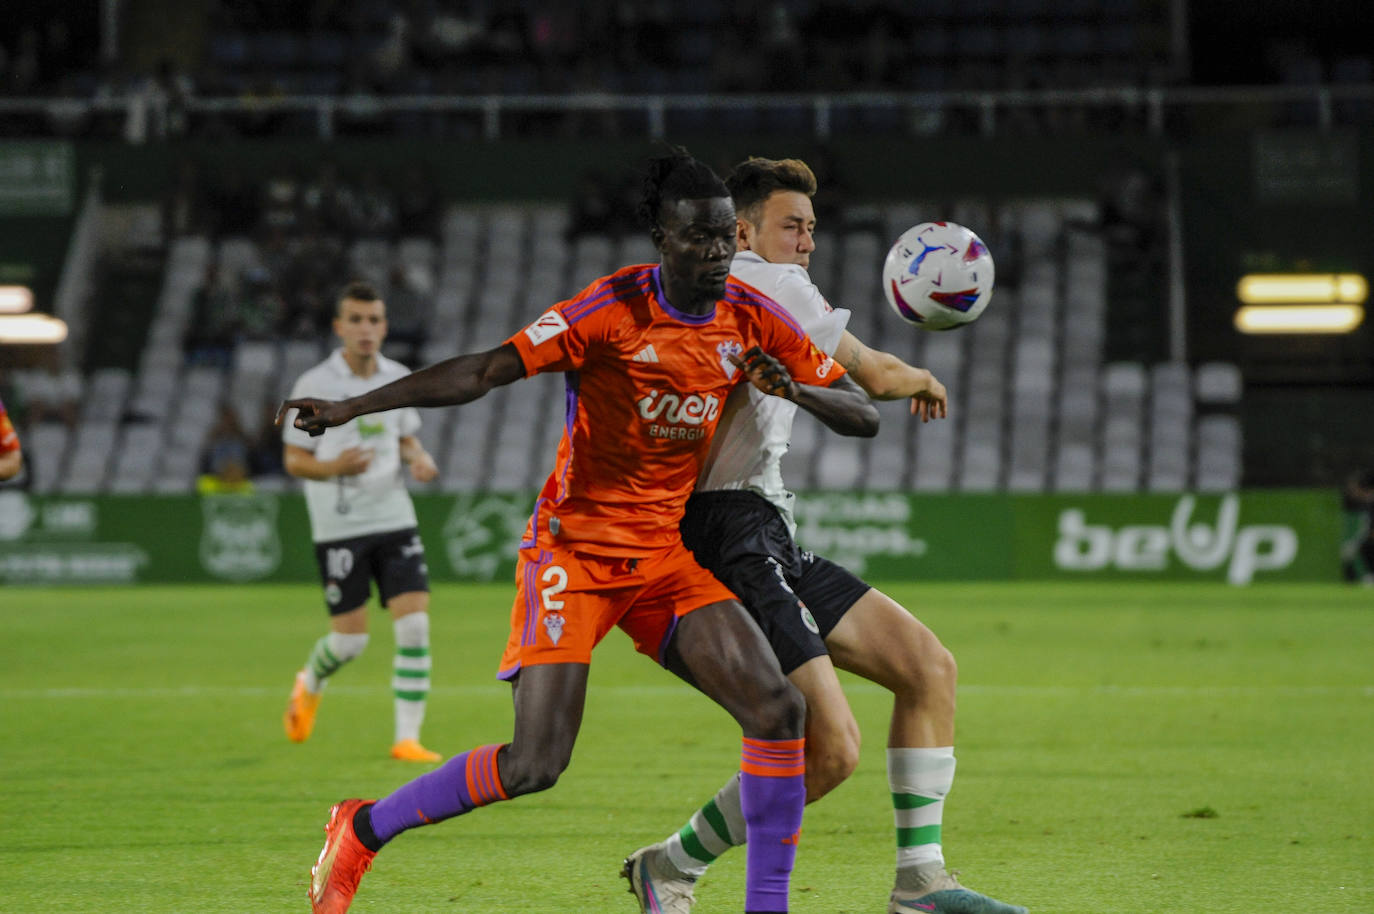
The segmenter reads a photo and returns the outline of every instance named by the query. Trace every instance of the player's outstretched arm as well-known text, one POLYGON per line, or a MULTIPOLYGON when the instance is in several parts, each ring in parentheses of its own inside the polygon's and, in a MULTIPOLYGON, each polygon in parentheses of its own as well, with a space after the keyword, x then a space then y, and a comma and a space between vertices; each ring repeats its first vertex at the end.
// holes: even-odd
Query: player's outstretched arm
POLYGON ((870 397, 880 400, 895 400, 911 398, 911 414, 920 416, 923 421, 946 417, 948 406, 946 388, 930 371, 909 364, 893 354, 868 347, 848 331, 844 331, 834 354, 835 359, 870 397))
POLYGON ((359 396, 339 401, 304 398, 285 401, 279 408, 275 421, 279 425, 290 409, 299 410, 294 424, 312 435, 322 434, 325 429, 343 424, 358 416, 404 407, 433 407, 463 404, 479 398, 495 388, 525 377, 524 363, 513 345, 504 344, 492 350, 458 356, 417 371, 359 396))
POLYGON ((846 375, 839 378, 828 387, 796 383, 783 363, 754 346, 743 354, 743 358, 731 354, 729 359, 745 373, 748 380, 763 392, 794 401, 833 431, 845 436, 872 437, 878 433, 879 415, 867 394, 846 375))

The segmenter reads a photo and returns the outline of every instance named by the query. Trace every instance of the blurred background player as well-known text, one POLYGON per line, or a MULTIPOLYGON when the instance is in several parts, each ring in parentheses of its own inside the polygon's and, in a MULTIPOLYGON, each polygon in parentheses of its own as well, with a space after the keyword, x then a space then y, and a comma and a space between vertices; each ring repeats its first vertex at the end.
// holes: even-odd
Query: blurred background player
MULTIPOLYGON (((955 660, 935 635, 898 603, 833 562, 797 547, 791 494, 784 488, 780 465, 790 438, 796 406, 741 386, 730 397, 697 488, 689 501, 681 530, 696 558, 739 596, 767 636, 785 672, 807 701, 806 778, 808 803, 820 798, 850 775, 858 763, 859 729, 834 671, 837 666, 884 686, 895 695, 887 751, 887 767, 897 829, 897 867, 889 914, 1022 914, 1026 911, 961 887, 946 871, 941 840, 943 802, 954 777, 955 660)), ((831 307, 806 271, 814 244, 816 176, 803 161, 751 158, 737 166, 727 181, 737 209, 738 249, 731 274, 779 302, 872 398, 911 399, 911 412, 926 421, 947 415, 946 388, 928 371, 866 346, 845 329, 850 311, 831 307)), ((677 833, 628 857, 623 871, 644 912, 685 914, 693 903, 695 881, 721 853, 745 839, 737 778, 733 778, 677 833)))
POLYGON ((735 596, 698 564, 683 545, 677 526, 708 449, 723 402, 743 379, 801 405, 842 435, 875 435, 878 413, 861 390, 772 302, 728 276, 736 238, 734 209, 725 185, 708 167, 679 150, 650 162, 641 208, 661 263, 625 267, 548 310, 496 349, 452 358, 345 402, 292 399, 281 410, 299 409, 294 425, 316 433, 377 410, 467 403, 516 380, 542 372, 567 373, 567 413, 555 468, 543 487, 519 553, 510 638, 497 675, 513 682, 514 733, 510 743, 478 746, 377 801, 347 799, 333 807, 310 889, 315 914, 342 914, 378 849, 400 833, 554 785, 569 762, 582 718, 593 648, 613 626, 620 626, 643 652, 696 686, 730 713, 742 728, 740 803, 749 838, 745 912, 785 912, 805 797, 803 757, 804 703, 735 596))
POLYGON ((1374 470, 1354 471, 1346 478, 1342 491, 1342 532, 1341 557, 1343 577, 1348 581, 1374 587, 1374 470))
POLYGON ((0 481, 11 479, 19 473, 23 465, 23 455, 20 441, 2 400, 0 402, 0 481))
MULTIPOLYGON (((420 744, 431 670, 428 572, 413 505, 402 476, 404 465, 418 483, 435 479, 437 467, 416 436, 421 421, 415 409, 401 409, 354 420, 319 438, 288 425, 283 431, 283 460, 287 473, 303 479, 314 544, 330 618, 330 631, 316 642, 296 680, 283 721, 288 738, 299 743, 310 737, 325 680, 364 651, 369 639, 366 606, 375 579, 380 601, 392 615, 395 642, 394 689, 395 729, 391 757, 405 761, 434 762, 442 757, 420 744)), ((408 375, 408 368, 380 354, 387 330, 385 304, 370 285, 355 282, 346 287, 338 300, 332 329, 344 345, 297 379, 291 397, 349 398, 408 375)))

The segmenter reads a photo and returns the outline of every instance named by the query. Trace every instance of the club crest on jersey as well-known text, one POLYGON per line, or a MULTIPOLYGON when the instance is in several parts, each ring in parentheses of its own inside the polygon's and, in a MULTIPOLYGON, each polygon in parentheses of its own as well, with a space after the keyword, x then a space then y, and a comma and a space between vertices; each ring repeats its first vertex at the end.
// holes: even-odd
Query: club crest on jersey
POLYGON ((736 366, 730 361, 730 356, 740 356, 743 350, 742 344, 738 341, 727 341, 716 345, 720 363, 727 379, 732 379, 738 370, 736 366))
POLYGON ((552 309, 546 312, 525 328, 525 334, 533 345, 538 345, 568 330, 567 321, 559 311, 552 309))
POLYGON ((543 623, 545 627, 551 642, 555 645, 559 642, 565 625, 565 620, 562 614, 557 612, 546 612, 543 619, 543 623))

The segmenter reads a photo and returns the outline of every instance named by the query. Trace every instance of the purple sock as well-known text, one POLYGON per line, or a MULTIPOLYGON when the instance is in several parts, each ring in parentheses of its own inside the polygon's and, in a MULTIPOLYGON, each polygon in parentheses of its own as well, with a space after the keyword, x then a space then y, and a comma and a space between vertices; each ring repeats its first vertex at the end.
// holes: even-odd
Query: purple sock
POLYGON ((485 745, 455 756, 438 769, 414 779, 376 802, 370 810, 371 827, 379 841, 386 842, 407 829, 436 823, 470 811, 476 807, 507 798, 499 777, 496 757, 502 745, 485 745))
POLYGON ((788 891, 798 843, 805 798, 804 763, 804 740, 759 740, 746 737, 743 741, 740 787, 740 801, 747 829, 746 912, 788 912, 788 891))

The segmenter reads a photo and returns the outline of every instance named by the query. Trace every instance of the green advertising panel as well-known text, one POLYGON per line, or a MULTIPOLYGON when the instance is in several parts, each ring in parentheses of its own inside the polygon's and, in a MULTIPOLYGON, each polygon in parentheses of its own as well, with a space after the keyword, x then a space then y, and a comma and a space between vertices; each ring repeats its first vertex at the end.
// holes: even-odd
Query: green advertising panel
MULTIPOLYGON (((795 502, 799 544, 874 580, 1136 579, 1215 579, 1241 585, 1271 581, 1337 581, 1341 519, 1338 500, 1332 492, 1277 490, 1210 495, 909 495, 902 493, 802 493, 795 502)), ((123 496, 34 495, 0 490, 0 586, 189 582, 311 581, 318 578, 304 503, 299 495, 123 496)), ((416 495, 415 503, 430 572, 435 580, 510 581, 534 493, 500 494, 416 495)))
POLYGON ((207 497, 185 496, 32 496, 12 490, 0 492, 0 584, 75 584, 207 581, 286 581, 306 579, 315 572, 303 499, 265 495, 207 497))
POLYGON ((75 197, 75 153, 71 143, 66 141, 25 141, 0 141, 0 216, 65 215, 71 211, 75 197))
POLYGON ((896 492, 838 493, 799 493, 794 509, 798 526, 796 538, 801 547, 840 563, 861 576, 872 579, 959 580, 997 580, 1010 578, 1013 570, 1010 501, 1002 495, 911 495, 896 492))
POLYGON ((1266 580, 1337 580, 1340 518, 1338 498, 1333 491, 1265 490, 1215 495, 1171 494, 1146 495, 1012 496, 1015 564, 1013 576, 1022 579, 1068 578, 1217 579, 1240 585, 1266 580))

